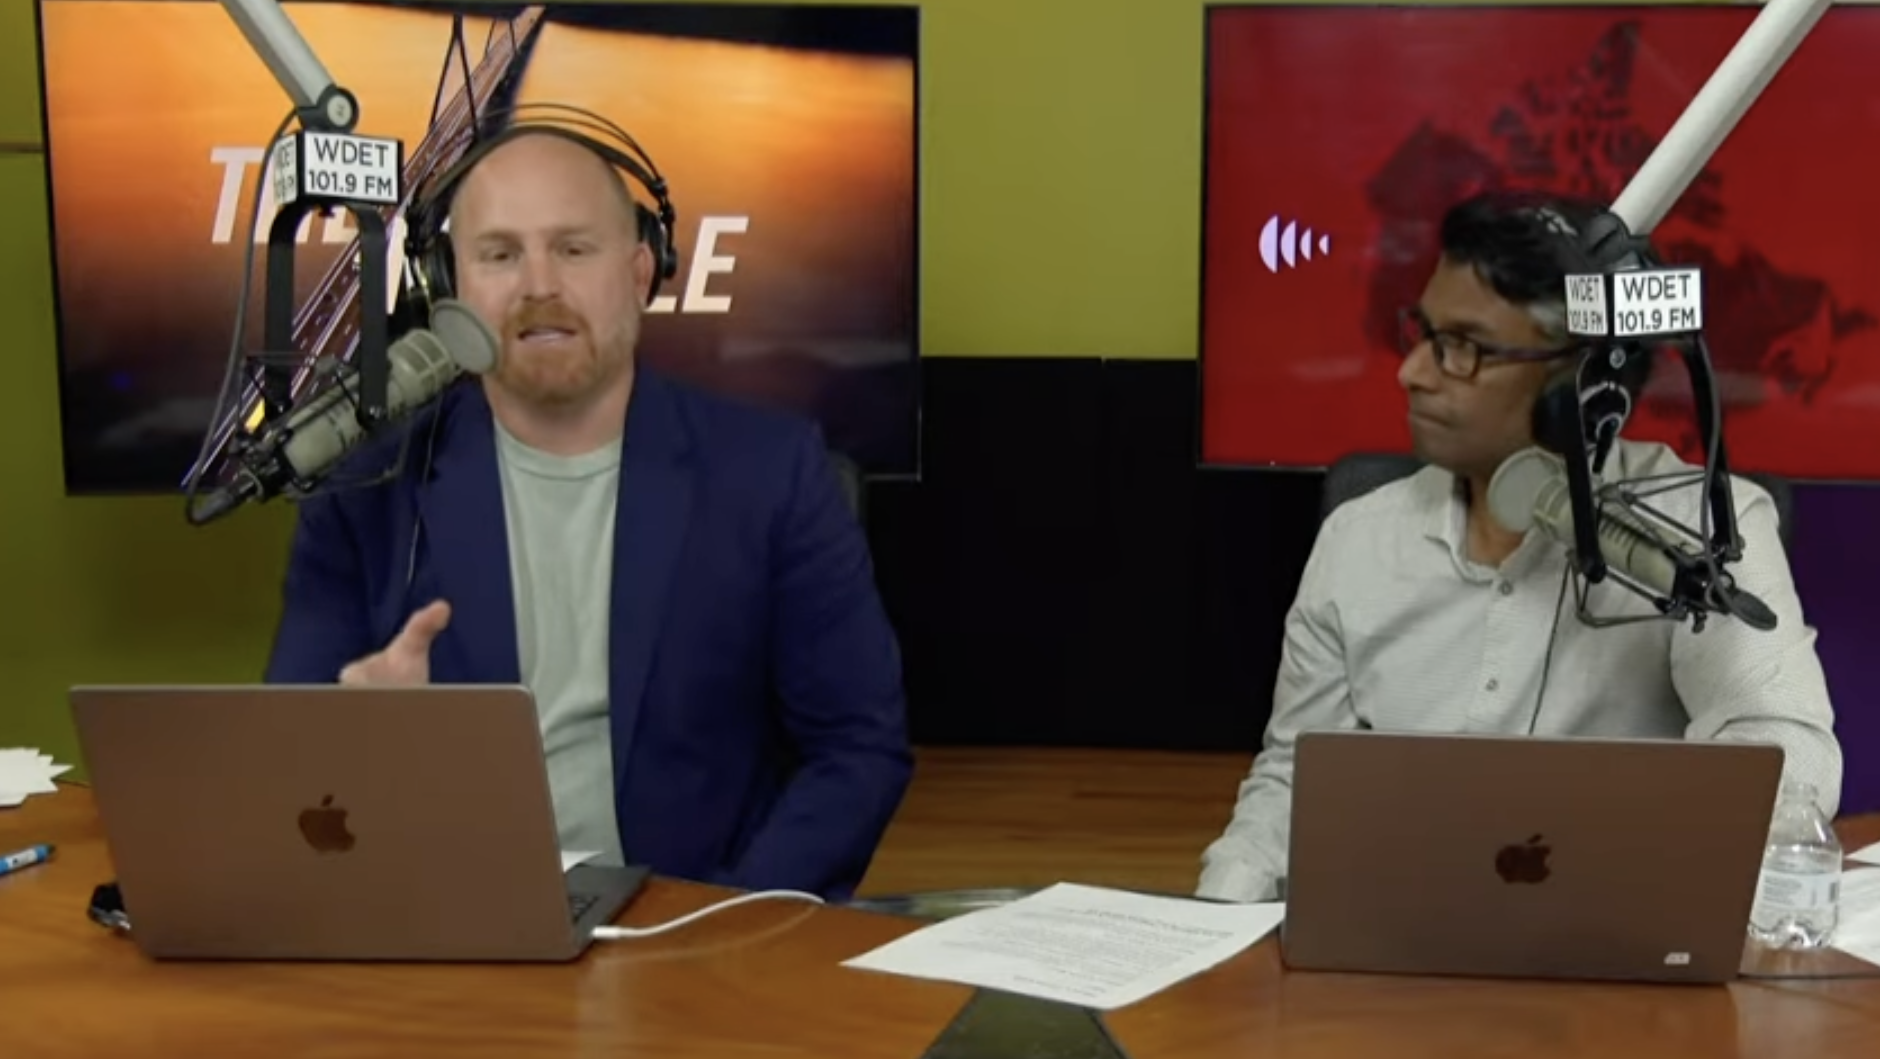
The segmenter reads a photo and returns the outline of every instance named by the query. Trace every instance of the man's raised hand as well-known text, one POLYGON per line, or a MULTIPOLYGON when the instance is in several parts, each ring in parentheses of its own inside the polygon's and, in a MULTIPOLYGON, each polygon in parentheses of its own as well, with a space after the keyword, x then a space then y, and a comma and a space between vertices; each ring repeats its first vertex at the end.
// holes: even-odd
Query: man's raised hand
POLYGON ((430 649, 435 639, 449 625, 450 605, 440 599, 413 613, 397 636, 384 649, 348 664, 339 675, 339 684, 351 686, 412 686, 428 684, 430 677, 430 649))

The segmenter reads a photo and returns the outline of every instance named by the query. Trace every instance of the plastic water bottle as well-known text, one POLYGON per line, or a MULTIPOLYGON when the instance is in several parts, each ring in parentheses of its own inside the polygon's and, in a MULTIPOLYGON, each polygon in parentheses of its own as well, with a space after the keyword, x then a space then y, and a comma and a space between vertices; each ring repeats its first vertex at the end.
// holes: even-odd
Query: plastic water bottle
POLYGON ((1780 949, 1811 950, 1828 945, 1837 924, 1843 848, 1826 817, 1819 808, 1814 787, 1808 783, 1788 782, 1783 785, 1775 808, 1749 930, 1751 937, 1762 945, 1780 949))

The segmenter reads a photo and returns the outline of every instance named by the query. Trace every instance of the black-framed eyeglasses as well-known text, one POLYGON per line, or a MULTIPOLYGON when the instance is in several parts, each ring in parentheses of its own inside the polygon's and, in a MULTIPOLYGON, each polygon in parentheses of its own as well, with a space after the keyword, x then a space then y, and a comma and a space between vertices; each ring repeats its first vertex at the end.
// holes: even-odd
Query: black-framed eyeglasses
POLYGON ((1434 329, 1418 308, 1410 307, 1399 311, 1399 343, 1402 354, 1408 358, 1421 344, 1430 343, 1437 366, 1446 374, 1459 379, 1473 379, 1484 362, 1539 362, 1563 358, 1577 352, 1577 345, 1548 348, 1525 348, 1494 344, 1459 333, 1434 329))

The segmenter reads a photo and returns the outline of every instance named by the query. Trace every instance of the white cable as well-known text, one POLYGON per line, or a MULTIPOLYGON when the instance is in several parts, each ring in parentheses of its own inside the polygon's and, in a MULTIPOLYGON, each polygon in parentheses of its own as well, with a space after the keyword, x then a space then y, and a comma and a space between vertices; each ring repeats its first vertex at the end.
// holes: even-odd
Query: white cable
POLYGON ((731 907, 767 899, 786 899, 803 901, 817 905, 825 904, 823 899, 815 894, 791 890, 770 890, 743 894, 716 903, 666 922, 646 927, 599 926, 591 930, 594 940, 620 940, 642 938, 661 934, 689 924, 706 916, 731 907))

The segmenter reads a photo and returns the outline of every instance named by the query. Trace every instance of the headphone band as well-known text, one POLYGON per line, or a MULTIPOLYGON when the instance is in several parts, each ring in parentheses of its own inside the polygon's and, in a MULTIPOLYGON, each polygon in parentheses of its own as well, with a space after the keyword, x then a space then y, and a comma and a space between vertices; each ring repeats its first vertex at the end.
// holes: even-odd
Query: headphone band
POLYGON ((407 213, 406 255, 420 319, 428 319, 430 307, 455 295, 453 248, 445 227, 455 192, 474 167, 496 149, 524 135, 549 134, 586 148, 634 181, 655 201, 652 209, 633 197, 638 233, 654 253, 655 269, 648 298, 656 297, 662 282, 674 278, 679 268, 675 234, 676 214, 665 180, 647 152, 624 129, 598 114, 570 105, 554 103, 524 103, 479 113, 465 137, 471 141, 457 160, 429 179, 407 213), (623 146, 616 146, 601 137, 611 138, 623 146))

